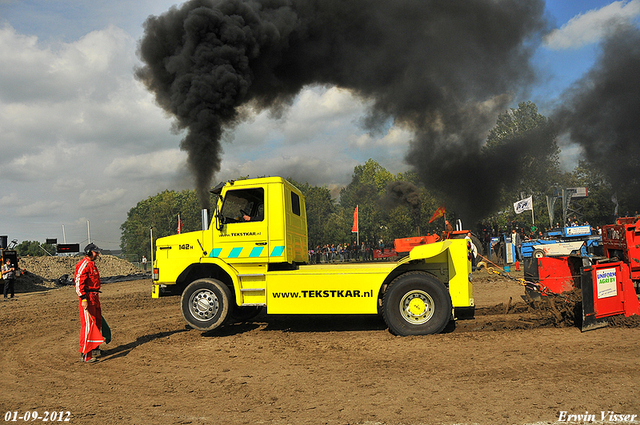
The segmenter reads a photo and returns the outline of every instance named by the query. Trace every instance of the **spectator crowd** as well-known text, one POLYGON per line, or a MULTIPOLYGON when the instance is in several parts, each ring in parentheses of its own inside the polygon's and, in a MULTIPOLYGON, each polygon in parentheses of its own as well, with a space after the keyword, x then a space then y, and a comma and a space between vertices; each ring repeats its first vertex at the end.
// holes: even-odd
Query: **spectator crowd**
POLYGON ((367 242, 363 242, 358 245, 355 241, 350 244, 349 243, 339 244, 326 244, 323 246, 318 245, 313 249, 309 249, 309 260, 311 264, 342 262, 374 261, 374 249, 376 249, 373 245, 367 242))

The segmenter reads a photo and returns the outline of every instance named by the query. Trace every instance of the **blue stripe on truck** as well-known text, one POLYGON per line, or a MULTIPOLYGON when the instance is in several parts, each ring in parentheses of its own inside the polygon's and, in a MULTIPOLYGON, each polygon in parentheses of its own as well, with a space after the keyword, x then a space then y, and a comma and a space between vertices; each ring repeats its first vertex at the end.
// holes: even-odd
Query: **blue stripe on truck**
POLYGON ((276 257, 281 256, 282 256, 285 247, 283 246, 275 246, 272 251, 270 256, 276 257))

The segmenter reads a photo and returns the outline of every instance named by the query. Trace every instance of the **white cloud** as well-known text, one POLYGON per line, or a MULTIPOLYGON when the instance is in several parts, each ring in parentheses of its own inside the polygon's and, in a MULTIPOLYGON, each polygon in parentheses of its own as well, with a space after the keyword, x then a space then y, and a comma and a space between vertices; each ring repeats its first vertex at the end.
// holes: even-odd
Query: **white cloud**
POLYGON ((281 120, 270 119, 268 112, 262 112, 236 128, 229 144, 225 146, 221 172, 216 176, 217 180, 231 179, 240 176, 260 176, 265 175, 291 177, 299 181, 317 185, 327 185, 333 187, 345 185, 350 181, 354 167, 373 157, 392 172, 404 171, 407 167, 403 160, 412 133, 392 125, 382 136, 371 135, 358 125, 366 112, 367 103, 346 90, 335 87, 313 86, 304 88, 281 120))
POLYGON ((282 127, 282 131, 288 143, 297 143, 303 140, 308 140, 312 135, 337 133, 343 131, 347 128, 355 130, 354 121, 363 115, 365 110, 365 103, 347 90, 336 87, 310 87, 303 90, 292 107, 282 127))
POLYGON ((8 25, 0 30, 0 54, 3 59, 3 65, 0 69, 0 139, 1 144, 8 146, 20 146, 21 151, 28 145, 39 146, 63 140, 73 144, 96 143, 110 147, 124 145, 133 151, 160 143, 176 145, 178 137, 170 133, 170 122, 153 102, 153 97, 132 77, 135 63, 135 41, 120 29, 112 26, 103 30, 91 32, 75 42, 58 45, 57 49, 39 47, 36 37, 28 37, 18 34, 8 25))
POLYGON ((142 179, 155 179, 162 176, 178 174, 187 167, 186 162, 186 153, 177 149, 169 149, 148 153, 115 158, 112 161, 105 169, 106 176, 123 180, 134 181, 142 179))
MULTIPOLYGON (((23 153, 10 159, 7 163, 3 165, 3 171, 8 175, 10 179, 18 181, 28 181, 35 182, 49 180, 53 174, 63 173, 65 169, 73 165, 73 157, 80 154, 86 149, 80 148, 72 148, 69 144, 62 142, 49 145, 44 145, 40 147, 33 146, 33 149, 24 149, 24 145, 15 147, 23 153)), ((13 151, 10 146, 4 153, 13 151)))
POLYGON ((629 2, 625 1, 617 1, 610 4, 599 9, 595 9, 576 16, 570 20, 559 29, 555 29, 545 36, 544 40, 545 46, 553 50, 572 49, 581 47, 585 45, 597 42, 605 35, 607 31, 616 20, 630 20, 640 15, 640 0, 633 0, 629 2))
POLYGON ((285 152, 278 151, 281 155, 274 154, 270 157, 240 162, 230 161, 224 161, 219 180, 247 175, 253 177, 265 175, 274 176, 291 177, 297 181, 309 183, 315 185, 345 185, 358 162, 349 156, 333 154, 330 149, 319 150, 310 156, 308 145, 303 148, 285 152))
POLYGON ((5 195, 0 201, 6 226, 20 232, 23 240, 38 240, 38 233, 52 221, 57 229, 61 223, 68 223, 78 214, 87 215, 108 241, 117 241, 109 248, 116 248, 120 237, 119 226, 126 218, 126 212, 138 201, 167 188, 190 188, 183 153, 178 150, 180 136, 171 133, 171 122, 154 102, 153 98, 133 76, 136 42, 130 35, 114 25, 92 31, 67 43, 54 40, 44 44, 35 36, 21 34, 9 25, 0 26, 0 56, 4 60, 0 72, 0 170, 0 186, 9 188, 14 195, 5 195), (45 217, 35 226, 29 217, 45 217), (144 180, 146 184, 135 184, 144 180))
POLYGON ((16 215, 19 217, 46 217, 51 215, 53 211, 56 211, 63 206, 63 202, 53 199, 48 200, 42 200, 26 205, 16 208, 16 215))
POLYGON ((122 188, 117 188, 113 189, 91 189, 83 191, 79 196, 80 207, 97 208, 111 205, 122 198, 125 194, 126 190, 122 188))
POLYGON ((281 119, 275 120, 269 117, 268 112, 259 113, 235 129, 229 144, 225 144, 221 172, 216 176, 217 180, 231 179, 240 176, 260 176, 265 175, 291 177, 299 181, 317 185, 327 185, 331 187, 341 187, 350 181, 354 167, 372 157, 380 161, 383 166, 391 166, 393 173, 406 169, 403 159, 411 134, 392 125, 382 136, 372 136, 358 125, 366 112, 367 103, 346 90, 335 87, 313 86, 304 88, 281 119))
POLYGON ((15 207, 22 204, 23 202, 15 193, 11 193, 0 198, 0 207, 15 207))
POLYGON ((410 132, 397 127, 393 127, 382 137, 378 138, 374 137, 367 133, 358 135, 353 135, 349 137, 349 142, 351 145, 360 149, 364 149, 372 147, 386 147, 390 149, 395 148, 401 148, 404 152, 408 148, 409 142, 414 135, 410 132))
POLYGON ((283 116, 279 119, 274 119, 267 110, 259 113, 249 110, 249 118, 244 122, 225 135, 224 142, 230 142, 234 148, 240 146, 258 149, 274 139, 279 139, 288 144, 296 144, 308 141, 322 134, 336 134, 342 132, 362 131, 355 123, 365 112, 366 103, 347 90, 336 87, 310 86, 302 89, 291 106, 285 110, 283 116))
POLYGON ((57 178, 53 181, 51 188, 53 192, 77 192, 81 190, 85 185, 84 181, 79 179, 75 178, 75 174, 73 177, 66 176, 63 169, 62 172, 56 174, 62 176, 57 178))
POLYGON ((125 70, 130 73, 135 57, 131 48, 135 43, 124 31, 112 26, 103 30, 91 32, 75 42, 60 44, 57 49, 39 47, 37 37, 18 34, 11 26, 4 26, 0 31, 0 55, 3 59, 3 65, 0 69, 0 100, 7 102, 59 102, 80 96, 98 98, 103 98, 118 85, 118 78, 125 70))

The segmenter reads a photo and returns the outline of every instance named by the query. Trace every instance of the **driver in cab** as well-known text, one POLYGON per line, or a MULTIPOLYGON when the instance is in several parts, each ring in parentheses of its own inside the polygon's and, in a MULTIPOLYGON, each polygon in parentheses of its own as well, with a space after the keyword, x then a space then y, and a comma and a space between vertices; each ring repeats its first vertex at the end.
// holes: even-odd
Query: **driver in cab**
POLYGON ((243 217, 242 215, 244 221, 262 221, 264 217, 264 204, 259 204, 255 211, 255 215, 251 216, 246 213, 246 212, 242 211, 243 215, 243 217))

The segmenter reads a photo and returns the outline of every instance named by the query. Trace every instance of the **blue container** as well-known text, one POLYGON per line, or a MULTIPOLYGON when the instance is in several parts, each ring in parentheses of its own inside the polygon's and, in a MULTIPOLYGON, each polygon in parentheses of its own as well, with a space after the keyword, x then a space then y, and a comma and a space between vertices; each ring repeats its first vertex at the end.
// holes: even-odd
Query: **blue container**
POLYGON ((504 272, 508 273, 512 270, 510 270, 510 267, 511 266, 508 265, 504 266, 504 272))

